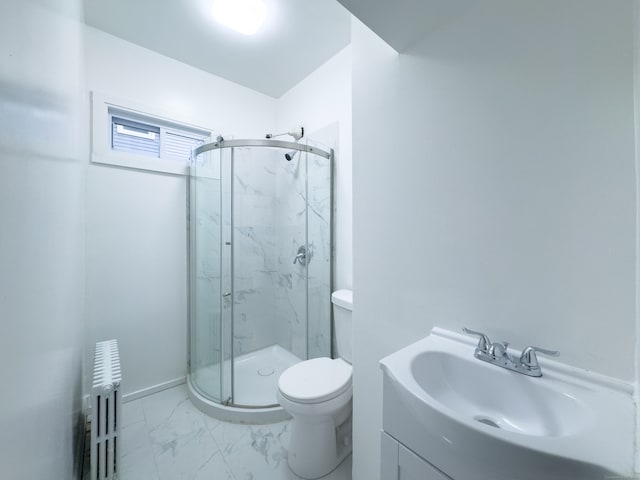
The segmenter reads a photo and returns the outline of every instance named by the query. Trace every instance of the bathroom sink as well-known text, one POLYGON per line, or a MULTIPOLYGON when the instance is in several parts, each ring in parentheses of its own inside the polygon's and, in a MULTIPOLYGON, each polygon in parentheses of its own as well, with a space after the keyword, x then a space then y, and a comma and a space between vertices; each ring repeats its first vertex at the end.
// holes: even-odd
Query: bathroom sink
POLYGON ((620 381, 545 359, 539 359, 544 373, 542 377, 529 377, 479 360, 474 357, 476 341, 469 337, 436 327, 429 336, 383 359, 381 365, 384 375, 383 430, 455 480, 594 479, 632 477, 634 452, 634 411, 631 385, 620 381))
POLYGON ((448 408, 455 417, 474 420, 492 427, 527 435, 550 436, 565 435, 577 431, 586 423, 593 421, 593 413, 580 401, 569 394, 547 387, 545 383, 497 367, 477 360, 473 356, 463 357, 440 351, 424 351, 415 356, 411 362, 411 374, 418 386, 443 408, 448 408))

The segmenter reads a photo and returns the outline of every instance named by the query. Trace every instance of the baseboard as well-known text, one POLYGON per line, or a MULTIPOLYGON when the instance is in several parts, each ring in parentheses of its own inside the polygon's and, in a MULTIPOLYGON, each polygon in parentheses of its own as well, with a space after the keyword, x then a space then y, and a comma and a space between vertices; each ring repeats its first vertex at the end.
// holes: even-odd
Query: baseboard
POLYGON ((187 378, 183 376, 155 385, 142 389, 126 394, 122 396, 122 402, 125 403, 139 399, 153 394, 185 383, 187 378))

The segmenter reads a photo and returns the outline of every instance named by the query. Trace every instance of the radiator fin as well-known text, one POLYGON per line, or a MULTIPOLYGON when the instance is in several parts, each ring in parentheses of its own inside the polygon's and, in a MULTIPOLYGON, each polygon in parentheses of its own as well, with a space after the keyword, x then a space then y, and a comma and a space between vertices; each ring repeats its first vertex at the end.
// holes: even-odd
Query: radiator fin
POLYGON ((120 433, 120 426, 118 422, 118 415, 121 405, 121 395, 120 391, 121 373, 117 340, 110 340, 97 343, 95 347, 92 396, 91 449, 91 480, 117 480, 119 463, 117 445, 117 439, 120 433))

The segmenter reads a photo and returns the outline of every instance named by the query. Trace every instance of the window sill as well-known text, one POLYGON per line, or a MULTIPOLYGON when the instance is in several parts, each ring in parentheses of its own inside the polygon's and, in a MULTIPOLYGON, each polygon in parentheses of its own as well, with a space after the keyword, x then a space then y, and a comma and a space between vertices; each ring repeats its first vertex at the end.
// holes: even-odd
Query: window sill
POLYGON ((190 168, 188 164, 184 164, 172 161, 155 158, 147 158, 143 156, 135 155, 122 154, 111 152, 106 155, 100 155, 93 152, 90 163, 130 168, 134 169, 179 175, 189 175, 190 168))

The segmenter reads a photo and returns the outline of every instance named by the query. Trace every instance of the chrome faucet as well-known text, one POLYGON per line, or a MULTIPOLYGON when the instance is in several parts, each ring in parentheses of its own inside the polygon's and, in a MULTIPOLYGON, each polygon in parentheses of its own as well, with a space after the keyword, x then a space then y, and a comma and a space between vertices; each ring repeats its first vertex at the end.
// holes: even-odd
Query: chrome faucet
POLYGON ((510 355, 507 350, 510 343, 506 342, 500 342, 492 343, 486 334, 468 329, 466 327, 462 329, 466 333, 479 336, 479 341, 474 353, 474 356, 480 360, 526 375, 536 377, 543 376, 537 359, 536 352, 555 357, 559 356, 559 351, 553 351, 531 346, 525 348, 521 353, 520 358, 510 355))

